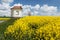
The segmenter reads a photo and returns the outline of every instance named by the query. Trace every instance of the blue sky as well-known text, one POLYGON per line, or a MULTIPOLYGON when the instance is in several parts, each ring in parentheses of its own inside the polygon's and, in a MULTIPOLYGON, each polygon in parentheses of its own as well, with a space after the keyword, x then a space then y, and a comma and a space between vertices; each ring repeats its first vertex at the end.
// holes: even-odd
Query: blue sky
POLYGON ((32 14, 37 15, 56 15, 54 16, 58 15, 57 16, 59 15, 60 17, 60 0, 0 0, 0 15, 10 15, 11 13, 11 9, 10 11, 11 7, 18 5, 17 6, 21 5, 20 6, 22 5, 23 9, 23 13, 25 16, 27 12, 28 13, 29 10, 32 14), (29 9, 26 9, 27 8, 29 9))
POLYGON ((20 3, 24 5, 34 5, 38 4, 42 5, 46 4, 50 6, 55 6, 60 7, 60 0, 14 0, 14 1, 11 5, 18 3, 20 3))
POLYGON ((46 4, 50 6, 55 6, 59 9, 57 10, 60 11, 60 0, 13 0, 15 1, 10 4, 11 6, 17 3, 19 3, 25 5, 30 5, 34 6, 34 5, 38 4, 42 6, 46 4))

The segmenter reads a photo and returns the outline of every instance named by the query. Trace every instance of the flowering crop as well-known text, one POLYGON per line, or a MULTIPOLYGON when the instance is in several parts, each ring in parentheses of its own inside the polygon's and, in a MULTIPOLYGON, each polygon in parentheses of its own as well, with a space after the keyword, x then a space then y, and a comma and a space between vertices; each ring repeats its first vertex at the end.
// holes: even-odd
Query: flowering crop
POLYGON ((60 17, 50 16, 27 16, 16 20, 13 25, 9 25, 5 32, 4 31, 5 39, 8 40, 60 40, 60 17))
POLYGON ((12 18, 0 18, 0 20, 4 20, 3 21, 11 19, 12 18))

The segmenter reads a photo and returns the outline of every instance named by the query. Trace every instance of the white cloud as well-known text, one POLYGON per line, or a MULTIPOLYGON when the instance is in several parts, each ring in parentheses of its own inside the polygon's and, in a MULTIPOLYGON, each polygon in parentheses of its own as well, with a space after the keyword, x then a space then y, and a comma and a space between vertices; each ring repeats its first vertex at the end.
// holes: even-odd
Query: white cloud
POLYGON ((40 5, 38 4, 34 6, 28 5, 23 5, 23 14, 25 15, 26 14, 27 16, 30 11, 31 15, 37 15, 39 10, 40 10, 40 5))
POLYGON ((58 7, 53 6, 43 5, 40 9, 40 14, 43 15, 56 15, 58 9, 56 8, 58 7))
POLYGON ((38 15, 39 12, 37 11, 32 12, 35 14, 33 15, 38 15))
POLYGON ((23 5, 23 9, 27 9, 33 7, 30 5, 23 5))
POLYGON ((4 15, 9 16, 10 16, 10 12, 9 14, 10 10, 10 6, 7 4, 0 4, 0 16, 6 16, 4 15))
POLYGON ((0 16, 10 16, 10 11, 6 11, 0 10, 0 16))
POLYGON ((16 6, 22 6, 23 10, 23 15, 28 15, 29 11, 32 15, 49 15, 47 16, 52 15, 56 15, 57 12, 58 14, 57 9, 58 11, 57 7, 53 6, 51 6, 45 5, 41 6, 38 4, 34 6, 28 5, 18 4, 13 5, 16 6))
POLYGON ((14 6, 22 6, 24 5, 17 3, 19 4, 14 4, 14 6))
POLYGON ((22 4, 18 3, 19 4, 15 4, 11 7, 9 8, 11 8, 15 6, 24 6, 22 4))
MULTIPOLYGON (((38 4, 34 6, 30 5, 25 5, 21 4, 17 3, 19 4, 15 4, 11 7, 15 6, 22 6, 23 10, 23 14, 22 12, 23 16, 29 15, 28 14, 30 11, 31 15, 49 15, 47 16, 52 15, 60 15, 60 13, 58 13, 57 9, 58 11, 57 7, 53 6, 51 6, 45 5, 41 6, 38 4)), ((0 4, 0 16, 3 15, 3 16, 6 15, 10 16, 10 12, 11 14, 10 9, 11 8, 9 5, 12 1, 13 0, 9 0, 9 3, 7 3, 7 0, 4 0, 2 4, 0 4), (5 2, 4 3, 4 1, 5 1, 5 2)))
POLYGON ((3 3, 11 3, 15 0, 2 0, 3 3))
POLYGON ((0 16, 10 16, 10 6, 9 6, 12 1, 13 3, 13 0, 1 0, 0 9, 0 16))
POLYGON ((38 4, 33 7, 35 11, 36 10, 40 10, 40 5, 38 4))
POLYGON ((41 7, 41 10, 45 12, 56 12, 57 11, 57 7, 45 5, 41 7))
POLYGON ((23 16, 28 15, 29 11, 31 14, 31 5, 24 5, 22 6, 23 10, 23 16))

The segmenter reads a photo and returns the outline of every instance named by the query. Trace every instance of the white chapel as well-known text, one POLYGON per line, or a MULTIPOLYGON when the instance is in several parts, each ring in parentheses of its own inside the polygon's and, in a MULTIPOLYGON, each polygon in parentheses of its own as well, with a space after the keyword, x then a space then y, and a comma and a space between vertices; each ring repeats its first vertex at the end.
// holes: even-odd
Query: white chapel
POLYGON ((15 6, 11 8, 11 17, 22 17, 22 7, 20 6, 15 6))

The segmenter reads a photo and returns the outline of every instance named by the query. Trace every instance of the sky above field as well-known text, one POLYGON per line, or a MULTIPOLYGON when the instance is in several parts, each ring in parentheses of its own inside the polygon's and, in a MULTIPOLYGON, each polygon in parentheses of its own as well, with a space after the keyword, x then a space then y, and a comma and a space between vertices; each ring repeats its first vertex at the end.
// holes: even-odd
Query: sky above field
POLYGON ((14 6, 22 6, 23 10, 23 15, 27 15, 28 12, 31 12, 32 15, 40 15, 44 16, 42 15, 51 16, 59 16, 60 14, 60 0, 0 0, 0 16, 6 16, 4 15, 9 16, 10 16, 11 12, 10 8, 14 6))

